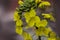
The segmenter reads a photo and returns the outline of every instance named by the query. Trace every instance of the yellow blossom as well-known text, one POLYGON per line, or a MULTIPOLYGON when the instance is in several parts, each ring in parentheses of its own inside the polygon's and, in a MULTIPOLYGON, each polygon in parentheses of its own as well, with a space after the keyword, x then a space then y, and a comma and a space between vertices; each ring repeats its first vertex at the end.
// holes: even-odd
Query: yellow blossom
POLYGON ((18 15, 18 11, 15 11, 14 16, 14 21, 16 21, 20 19, 20 16, 18 15))
POLYGON ((39 20, 41 19, 37 16, 35 16, 35 22, 37 27, 43 27, 47 26, 48 23, 47 20, 39 20))
POLYGON ((41 0, 35 0, 36 4, 37 3, 41 2, 41 0))
POLYGON ((47 18, 50 19, 50 20, 55 22, 55 19, 52 14, 43 14, 41 15, 45 17, 43 18, 47 18))
POLYGON ((48 27, 49 28, 44 28, 44 32, 43 30, 44 35, 48 37, 48 35, 52 30, 48 27))
POLYGON ((50 38, 56 38, 56 33, 52 31, 51 33, 50 31, 50 38))
POLYGON ((41 20, 40 23, 41 28, 42 27, 46 27, 48 23, 47 20, 41 20))
POLYGON ((43 36, 41 35, 48 37, 48 35, 50 31, 51 30, 45 27, 37 27, 39 28, 35 30, 37 36, 43 36))
POLYGON ((42 13, 42 16, 44 16, 44 18, 51 18, 51 15, 50 14, 46 14, 42 13))
POLYGON ((39 22, 40 24, 40 17, 39 16, 35 16, 34 19, 37 27, 41 26, 40 25, 39 22))
POLYGON ((27 23, 28 23, 30 19, 29 12, 25 12, 24 15, 25 18, 27 23))
POLYGON ((35 16, 34 18, 36 23, 40 22, 40 17, 39 16, 35 16))
POLYGON ((26 12, 25 11, 24 16, 25 17, 27 24, 31 18, 36 16, 36 13, 34 9, 32 9, 28 12, 26 12))
POLYGON ((23 1, 19 0, 18 3, 19 5, 23 5, 23 1))
POLYGON ((34 8, 33 10, 32 7, 29 13, 30 17, 35 17, 36 16, 36 12, 34 8))
POLYGON ((42 36, 43 35, 43 31, 39 30, 41 29, 36 29, 35 32, 37 36, 42 36))
POLYGON ((33 19, 32 17, 28 23, 28 26, 31 27, 33 27, 35 23, 34 17, 33 19))
POLYGON ((17 27, 16 25, 16 33, 22 35, 23 31, 22 27, 17 27))
POLYGON ((53 30, 49 27, 46 29, 51 32, 53 30))
POLYGON ((22 26, 23 24, 22 20, 18 20, 17 22, 16 20, 16 26, 22 26))
POLYGON ((51 5, 50 2, 46 1, 41 1, 43 2, 38 5, 40 6, 38 7, 43 8, 43 6, 50 6, 51 5))
POLYGON ((48 40, 56 40, 56 38, 48 38, 48 40))
POLYGON ((51 16, 50 20, 54 22, 55 22, 55 18, 51 15, 51 16))
POLYGON ((23 32, 23 34, 24 40, 32 40, 32 39, 31 35, 26 32, 23 32))

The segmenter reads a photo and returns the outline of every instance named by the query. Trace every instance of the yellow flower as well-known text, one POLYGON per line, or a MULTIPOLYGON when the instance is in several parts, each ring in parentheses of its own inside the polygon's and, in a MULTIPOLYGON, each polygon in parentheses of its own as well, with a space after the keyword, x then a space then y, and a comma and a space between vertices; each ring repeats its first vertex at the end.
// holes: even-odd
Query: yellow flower
POLYGON ((50 20, 54 22, 55 22, 55 19, 52 14, 50 20))
POLYGON ((23 32, 23 34, 24 40, 32 40, 32 39, 31 35, 26 32, 23 32))
POLYGON ((42 27, 46 27, 48 23, 47 20, 41 20, 40 23, 41 28, 42 27))
POLYGON ((44 28, 44 32, 43 30, 44 36, 46 36, 48 37, 48 35, 52 30, 48 27, 49 28, 44 28))
POLYGON ((23 1, 19 0, 18 3, 19 5, 23 5, 23 1))
POLYGON ((16 27, 16 33, 22 35, 23 31, 22 27, 16 27))
POLYGON ((34 18, 36 23, 40 22, 40 17, 39 16, 35 16, 34 18))
POLYGON ((48 38, 48 40, 56 40, 56 38, 48 38))
POLYGON ((56 38, 56 33, 52 31, 50 34, 50 38, 56 38))
POLYGON ((24 15, 25 19, 26 17, 26 22, 28 23, 31 18, 37 15, 36 14, 36 13, 34 9, 31 9, 30 12, 25 12, 24 15))
POLYGON ((42 8, 44 6, 50 6, 51 5, 50 2, 46 1, 41 1, 43 2, 39 4, 39 7, 42 8))
POLYGON ((43 18, 51 18, 51 14, 44 14, 44 13, 41 15, 45 17, 43 18))
POLYGON ((25 18, 27 23, 28 23, 31 18, 30 19, 30 15, 29 12, 25 12, 24 15, 25 18))
POLYGON ((39 28, 35 30, 37 36, 43 36, 41 35, 48 37, 48 35, 50 32, 50 28, 42 27, 37 27, 39 28))
POLYGON ((36 29, 35 32, 37 36, 42 36, 43 35, 43 31, 41 29, 40 27, 40 29, 36 29))
POLYGON ((34 31, 36 31, 36 35, 39 36, 40 36, 44 35, 45 37, 44 33, 45 29, 45 27, 37 27, 39 28, 34 31))
POLYGON ((41 2, 41 0, 35 0, 36 4, 37 3, 41 2))
POLYGON ((40 25, 39 22, 40 24, 40 17, 39 16, 35 16, 34 19, 37 27, 41 26, 40 25))
POLYGON ((49 27, 46 29, 51 32, 53 30, 49 27))
POLYGON ((41 15, 45 17, 43 18, 47 18, 50 19, 50 20, 55 22, 55 19, 52 14, 43 14, 41 15))
POLYGON ((14 16, 14 21, 15 21, 19 20, 20 16, 19 16, 17 11, 15 11, 14 16))
POLYGON ((23 24, 22 20, 18 20, 17 22, 16 20, 16 26, 22 26, 23 24))
POLYGON ((36 16, 36 12, 34 8, 33 10, 32 7, 29 13, 30 17, 35 17, 36 16))
POLYGON ((32 17, 28 23, 28 26, 31 27, 33 27, 35 23, 34 17, 33 19, 32 17))
POLYGON ((35 22, 37 27, 43 27, 47 26, 48 23, 47 20, 40 20, 40 17, 36 16, 35 17, 35 22))
POLYGON ((40 22, 38 22, 37 24, 36 22, 36 27, 40 27, 40 22))

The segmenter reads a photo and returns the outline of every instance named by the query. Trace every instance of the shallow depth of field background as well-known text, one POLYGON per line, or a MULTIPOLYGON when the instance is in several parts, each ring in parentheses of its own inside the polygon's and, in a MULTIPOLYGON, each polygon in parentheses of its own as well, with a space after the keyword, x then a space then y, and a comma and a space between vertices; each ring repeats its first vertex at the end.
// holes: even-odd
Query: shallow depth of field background
MULTIPOLYGON (((15 9, 18 5, 18 3, 17 5, 18 0, 0 0, 0 40, 23 40, 22 37, 15 33, 15 22, 13 21, 13 17, 15 9)), ((53 8, 51 9, 55 11, 55 10, 59 9, 58 8, 55 3, 55 0, 54 1, 52 0, 47 0, 51 2, 53 8), (54 9, 54 8, 55 8, 56 9, 54 9)), ((60 35, 60 32, 58 31, 59 29, 59 27, 50 27, 58 34, 56 35, 60 35)), ((56 13, 60 12, 58 11, 56 12, 54 13, 56 13)), ((50 24, 53 25, 55 24, 50 24)))

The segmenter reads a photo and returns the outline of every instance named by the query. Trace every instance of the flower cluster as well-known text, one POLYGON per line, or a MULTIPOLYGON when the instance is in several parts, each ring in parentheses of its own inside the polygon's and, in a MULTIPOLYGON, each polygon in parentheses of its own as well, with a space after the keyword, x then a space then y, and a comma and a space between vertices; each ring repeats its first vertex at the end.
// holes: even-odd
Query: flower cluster
MULTIPOLYGON (((57 35, 56 35, 54 31, 53 33, 53 30, 48 26, 48 22, 49 23, 47 19, 49 19, 49 21, 55 22, 55 19, 51 13, 52 12, 48 13, 46 13, 42 12, 44 13, 39 13, 40 14, 39 16, 37 15, 38 13, 36 12, 37 9, 40 8, 38 9, 44 9, 45 11, 46 8, 51 6, 50 2, 46 1, 38 0, 25 0, 23 1, 19 0, 18 2, 19 6, 16 10, 14 14, 14 20, 16 23, 16 33, 17 33, 23 36, 24 38, 24 40, 33 40, 33 39, 31 35, 32 34, 28 34, 30 33, 24 31, 23 27, 27 29, 32 28, 33 28, 36 35, 36 36, 40 37, 38 36, 44 36, 48 38, 47 40, 56 40, 57 39, 57 35), (21 19, 24 18, 26 23, 25 27, 24 25, 24 21, 21 19), (43 17, 43 20, 40 16, 41 15, 43 17)), ((43 11, 44 10, 42 10, 42 11, 43 11)))

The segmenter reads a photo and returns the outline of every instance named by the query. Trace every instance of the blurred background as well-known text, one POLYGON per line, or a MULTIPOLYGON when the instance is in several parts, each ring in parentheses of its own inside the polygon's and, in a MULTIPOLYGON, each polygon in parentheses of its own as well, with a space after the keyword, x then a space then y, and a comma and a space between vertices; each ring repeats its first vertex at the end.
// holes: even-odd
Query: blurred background
MULTIPOLYGON (((22 37, 15 33, 15 22, 13 20, 14 11, 16 10, 16 7, 18 7, 18 2, 17 4, 18 0, 0 0, 0 40, 23 40, 22 37)), ((52 10, 54 10, 54 14, 55 14, 58 13, 56 14, 60 13, 60 8, 59 10, 60 5, 59 4, 58 5, 59 1, 58 2, 55 0, 48 0, 47 1, 48 1, 51 2, 52 6, 52 10)), ((59 32, 60 26, 57 22, 60 21, 59 19, 58 21, 59 17, 58 19, 59 15, 58 14, 57 20, 56 24, 57 23, 56 27, 50 27, 58 34, 56 35, 60 36, 60 30, 59 32)), ((43 1, 46 1, 46 0, 45 0, 43 1)))

